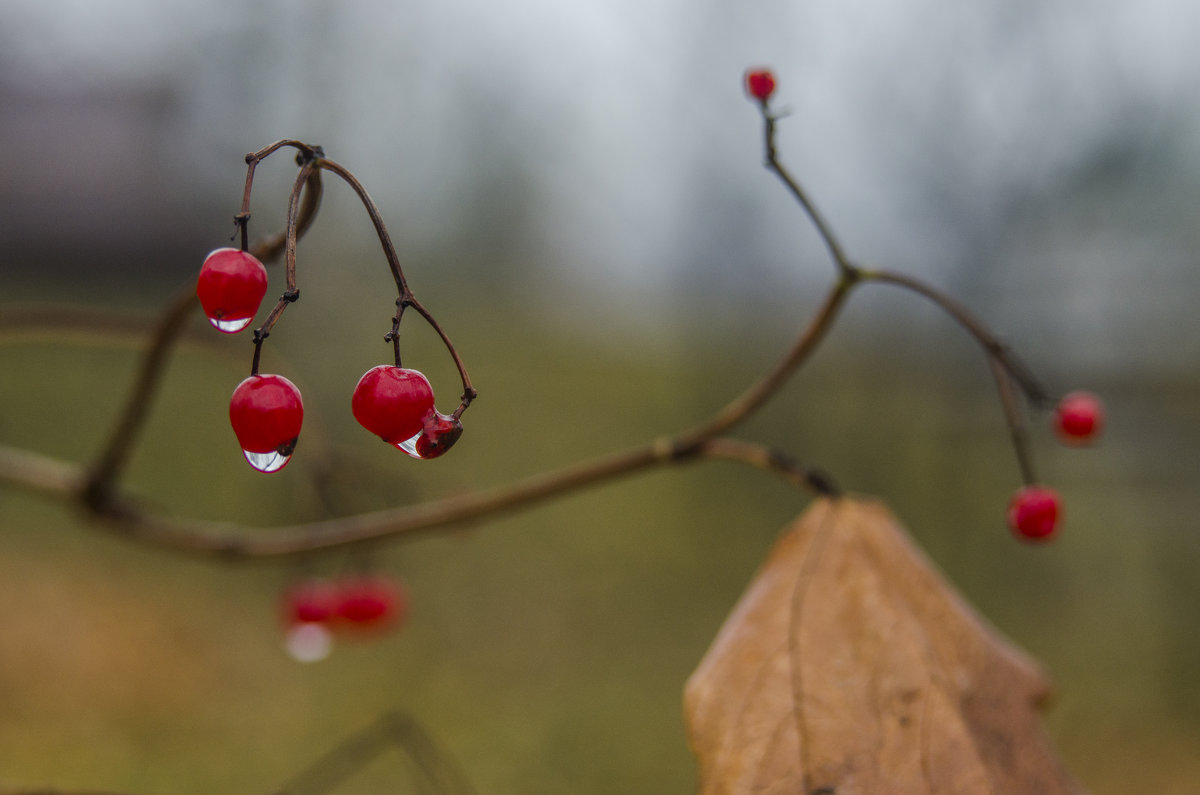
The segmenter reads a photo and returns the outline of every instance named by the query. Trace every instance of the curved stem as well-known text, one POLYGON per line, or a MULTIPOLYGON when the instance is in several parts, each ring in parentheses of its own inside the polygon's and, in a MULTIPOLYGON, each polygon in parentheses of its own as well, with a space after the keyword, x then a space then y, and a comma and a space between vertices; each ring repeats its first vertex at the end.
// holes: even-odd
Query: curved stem
MULTIPOLYGON (((407 303, 421 315, 440 337, 455 363, 459 373, 463 388, 460 406, 454 413, 455 417, 459 416, 477 396, 477 391, 472 384, 461 357, 440 325, 432 315, 416 298, 412 297, 407 303)), ((397 346, 397 357, 399 356, 397 346)))
POLYGON ((477 390, 473 387, 462 358, 444 330, 429 311, 418 301, 407 283, 393 242, 375 203, 359 180, 341 165, 321 156, 315 162, 319 167, 333 172, 343 179, 360 198, 375 229, 399 293, 398 308, 392 330, 387 336, 387 340, 393 343, 395 350, 395 360, 398 367, 400 360, 398 334, 400 318, 406 306, 410 306, 418 312, 439 336, 458 369, 463 389, 460 405, 454 416, 459 416, 477 396, 477 390))
POLYGON ((854 271, 844 271, 826 297, 816 314, 778 363, 758 380, 709 419, 680 435, 680 444, 684 449, 725 433, 752 413, 776 392, 786 380, 813 352, 832 326, 849 293, 859 279, 854 271))
POLYGON ((300 294, 296 286, 296 251, 301 210, 300 198, 313 173, 319 170, 314 160, 304 160, 296 178, 289 199, 284 236, 285 270, 286 289, 264 321, 253 333, 254 350, 251 367, 251 376, 259 373, 262 345, 288 306, 299 299, 300 294))
POLYGON ((243 251, 248 250, 248 222, 251 215, 250 210, 250 201, 254 176, 258 163, 274 152, 283 147, 290 146, 299 149, 298 160, 305 161, 310 160, 321 152, 321 147, 314 147, 294 139, 284 139, 275 142, 257 151, 246 155, 247 170, 240 212, 233 218, 239 228, 241 237, 241 247, 243 251))
POLYGON ((318 170, 316 161, 308 160, 301 167, 294 182, 293 188, 289 198, 285 229, 285 264, 286 284, 288 292, 296 292, 296 249, 298 238, 298 231, 300 212, 300 197, 309 180, 310 175, 318 170))
POLYGON ((1032 456, 1030 452, 1026 423, 1019 407, 1010 372, 996 356, 989 356, 988 360, 996 382, 1012 443, 1024 483, 1028 485, 1037 482, 1032 456))
MULTIPOLYGON (((311 169, 304 187, 302 198, 295 225, 295 236, 297 240, 303 237, 313 222, 319 209, 323 193, 323 186, 319 169, 311 169)), ((250 253, 264 263, 275 260, 284 252, 287 244, 288 230, 285 229, 255 241, 249 249, 250 253)))
POLYGON ((115 481, 128 459, 145 421, 170 355, 198 301, 194 286, 190 284, 176 294, 161 317, 150 344, 142 358, 136 380, 125 402, 122 412, 107 441, 88 474, 84 495, 85 502, 93 509, 100 509, 111 499, 115 481))
POLYGON ((819 496, 834 497, 840 496, 840 490, 826 473, 803 466, 792 456, 778 449, 726 437, 706 441, 698 451, 706 458, 738 461, 779 476, 793 485, 809 489, 819 496))
POLYGON ((1009 373, 1032 403, 1039 406, 1047 404, 1051 399, 1049 394, 1032 373, 1016 356, 1014 352, 1005 345, 964 306, 933 287, 913 277, 885 270, 863 269, 860 274, 863 280, 898 286, 916 293, 928 299, 944 311, 979 342, 989 357, 995 360, 1009 373))
POLYGON ((364 206, 376 231, 401 298, 411 298, 412 293, 407 284, 393 243, 376 205, 360 181, 341 165, 327 158, 321 157, 316 162, 320 168, 331 171, 343 179, 357 194, 364 206))
POLYGON ((321 147, 311 145, 295 139, 280 139, 255 152, 245 155, 245 161, 249 164, 257 163, 279 149, 285 147, 293 147, 299 151, 299 156, 305 159, 310 159, 320 154, 321 147))

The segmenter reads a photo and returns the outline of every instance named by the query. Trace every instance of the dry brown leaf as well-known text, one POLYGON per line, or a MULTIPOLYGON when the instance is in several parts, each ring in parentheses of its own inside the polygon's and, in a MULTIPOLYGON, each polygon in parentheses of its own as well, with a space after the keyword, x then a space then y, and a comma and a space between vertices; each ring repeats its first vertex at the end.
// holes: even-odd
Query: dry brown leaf
POLYGON ((1040 728, 1037 711, 1049 698, 1050 683, 1038 666, 986 624, 938 574, 884 505, 842 498, 819 501, 785 532, 722 628, 685 689, 685 713, 691 745, 699 761, 700 793, 804 793, 808 795, 855 795, 859 793, 1041 795, 1084 792, 1062 766, 1040 728))

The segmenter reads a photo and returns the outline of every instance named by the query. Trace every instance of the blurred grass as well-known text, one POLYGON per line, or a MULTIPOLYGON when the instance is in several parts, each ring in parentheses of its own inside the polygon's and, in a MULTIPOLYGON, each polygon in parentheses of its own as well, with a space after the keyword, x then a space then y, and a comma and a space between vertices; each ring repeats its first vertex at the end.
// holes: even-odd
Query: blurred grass
MULTIPOLYGON (((281 650, 274 601, 297 564, 216 565, 142 548, 93 532, 75 511, 2 489, 0 500, 0 786, 46 785, 153 793, 268 792, 387 709, 405 710, 459 760, 480 793, 688 792, 695 782, 680 715, 681 687, 777 533, 809 500, 756 471, 715 463, 652 473, 514 515, 373 550, 375 564, 407 579, 413 594, 412 622, 393 638, 338 647, 330 659, 310 667, 294 663, 281 650)), ((1060 692, 1047 724, 1070 767, 1097 793, 1182 793, 1200 790, 1200 708, 1196 509, 1197 381, 1089 383, 1109 400, 1111 430, 1098 450, 1062 451, 1043 429, 1037 440, 1043 477, 1065 493, 1068 523, 1059 543, 1035 550, 1009 538, 1002 513, 1018 477, 984 362, 949 326, 872 337, 855 307, 817 358, 743 433, 776 445, 828 470, 846 489, 882 496, 981 612, 1048 665, 1060 692)), ((362 370, 386 360, 390 300, 371 293, 381 285, 350 270, 309 279, 265 348, 263 370, 286 373, 305 393, 306 425, 295 460, 277 476, 256 475, 242 460, 225 418, 228 395, 247 370, 250 347, 242 337, 186 344, 173 363, 126 481, 135 491, 174 513, 269 524, 379 507, 483 487, 641 442, 699 420, 753 378, 790 340, 784 324, 759 318, 686 325, 643 345, 618 324, 591 332, 543 321, 522 302, 450 276, 421 295, 460 347, 481 394, 456 451, 438 462, 413 462, 373 440, 349 417, 349 393, 362 370), (313 477, 329 483, 328 501, 314 498, 313 477)), ((96 335, 63 342, 31 335, 0 345, 0 441, 80 462, 96 452, 136 366, 137 350, 96 335)), ((406 362, 429 372, 445 411, 458 391, 449 361, 414 316, 404 324, 406 362)), ((380 760, 337 792, 388 792, 407 774, 398 753, 380 760)), ((300 564, 324 572, 351 563, 336 554, 300 564)))

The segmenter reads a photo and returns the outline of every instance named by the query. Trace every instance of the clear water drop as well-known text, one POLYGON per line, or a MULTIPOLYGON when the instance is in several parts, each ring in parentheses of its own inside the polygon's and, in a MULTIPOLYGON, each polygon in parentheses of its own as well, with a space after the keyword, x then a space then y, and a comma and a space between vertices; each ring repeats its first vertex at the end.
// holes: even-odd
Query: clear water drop
POLYGON ((285 649, 292 658, 302 663, 312 663, 325 659, 331 653, 333 640, 332 635, 328 628, 321 624, 313 622, 302 622, 293 626, 287 631, 284 642, 285 649))
POLYGON ((410 438, 401 442, 395 444, 396 447, 411 457, 421 459, 422 457, 417 450, 417 442, 424 432, 423 430, 410 438))
POLYGON ((250 317, 238 319, 226 320, 210 317, 209 319, 211 324, 220 331, 231 334, 241 331, 251 324, 253 317, 250 317))
POLYGON ((265 473, 270 473, 278 471, 286 465, 292 456, 288 455, 283 455, 276 451, 271 451, 263 453, 243 450, 244 455, 246 459, 250 464, 254 468, 265 473))

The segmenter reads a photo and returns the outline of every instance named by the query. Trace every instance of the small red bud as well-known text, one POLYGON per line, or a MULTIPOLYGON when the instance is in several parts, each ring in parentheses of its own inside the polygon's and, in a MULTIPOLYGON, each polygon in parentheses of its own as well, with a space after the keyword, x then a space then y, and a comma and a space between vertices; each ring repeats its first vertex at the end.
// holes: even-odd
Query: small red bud
POLYGON ((773 73, 767 69, 751 69, 745 73, 745 87, 748 94, 753 98, 764 104, 768 101, 775 89, 776 83, 773 73))
POLYGON ((1077 446, 1090 444, 1094 441, 1102 429, 1104 417, 1103 405, 1097 397, 1089 392, 1077 391, 1066 395, 1058 404, 1055 411, 1054 424, 1060 440, 1064 443, 1077 446))

